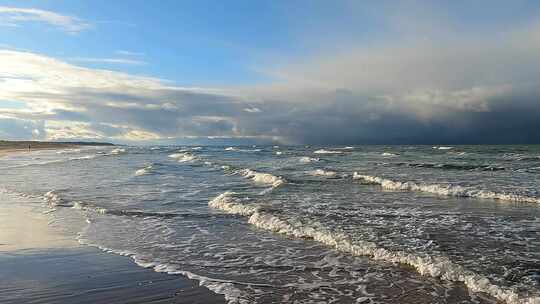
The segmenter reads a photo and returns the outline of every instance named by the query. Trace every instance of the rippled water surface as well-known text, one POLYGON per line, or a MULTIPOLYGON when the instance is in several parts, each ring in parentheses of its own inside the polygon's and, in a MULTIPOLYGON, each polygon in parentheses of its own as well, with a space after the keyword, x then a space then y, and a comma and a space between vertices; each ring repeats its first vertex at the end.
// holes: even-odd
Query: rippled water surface
POLYGON ((502 303, 540 303, 540 146, 376 146, 330 147, 246 146, 240 147, 109 147, 38 151, 0 158, 0 184, 3 191, 38 198, 50 208, 54 223, 74 232, 81 243, 92 245, 114 253, 132 256, 139 265, 168 273, 189 275, 216 292, 223 293, 230 303, 502 303))

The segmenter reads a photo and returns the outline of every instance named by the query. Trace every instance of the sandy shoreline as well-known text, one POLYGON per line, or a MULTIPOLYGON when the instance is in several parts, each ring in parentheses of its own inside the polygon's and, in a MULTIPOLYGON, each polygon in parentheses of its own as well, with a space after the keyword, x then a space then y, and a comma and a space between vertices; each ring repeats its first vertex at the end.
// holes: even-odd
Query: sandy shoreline
POLYGON ((197 281, 191 280, 182 276, 159 273, 137 266, 130 258, 103 252, 96 248, 80 245, 73 237, 50 225, 49 219, 39 201, 30 199, 23 201, 8 194, 0 193, 0 303, 117 303, 225 303, 223 296, 212 293, 208 289, 199 286, 197 281))
POLYGON ((0 157, 4 156, 11 153, 24 153, 39 150, 49 150, 60 149, 79 148, 85 146, 113 146, 112 144, 106 143, 87 143, 75 142, 71 143, 63 142, 50 142, 28 141, 0 141, 0 157))

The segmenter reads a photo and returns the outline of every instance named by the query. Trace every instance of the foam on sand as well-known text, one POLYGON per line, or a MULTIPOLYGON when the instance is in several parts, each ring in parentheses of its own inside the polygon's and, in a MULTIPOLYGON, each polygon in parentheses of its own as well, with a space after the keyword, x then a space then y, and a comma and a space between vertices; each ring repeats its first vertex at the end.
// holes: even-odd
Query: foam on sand
POLYGON ((362 181, 363 183, 380 185, 384 189, 390 190, 411 191, 423 192, 446 196, 465 197, 500 200, 503 201, 533 203, 540 203, 540 198, 532 197, 509 193, 502 193, 484 190, 481 190, 470 187, 455 186, 451 185, 429 184, 420 184, 410 181, 402 182, 369 175, 362 175, 354 171, 353 179, 362 181))
POLYGON ((464 283, 472 292, 483 292, 501 301, 511 304, 540 304, 540 297, 521 297, 513 290, 491 283, 489 279, 466 269, 462 266, 456 264, 446 257, 432 256, 426 254, 401 251, 392 251, 378 246, 374 242, 358 241, 353 241, 345 233, 332 231, 324 228, 318 223, 309 223, 300 219, 285 219, 269 211, 263 211, 260 207, 249 205, 234 196, 233 192, 226 192, 209 202, 209 206, 227 213, 249 217, 247 222, 258 228, 297 238, 311 239, 331 247, 342 252, 357 256, 368 256, 377 260, 408 265, 414 268, 418 273, 449 281, 464 283))
POLYGON ((286 183, 286 180, 280 177, 267 173, 262 173, 249 169, 244 169, 237 171, 237 175, 238 174, 244 177, 253 181, 254 183, 261 184, 271 185, 274 188, 286 183))

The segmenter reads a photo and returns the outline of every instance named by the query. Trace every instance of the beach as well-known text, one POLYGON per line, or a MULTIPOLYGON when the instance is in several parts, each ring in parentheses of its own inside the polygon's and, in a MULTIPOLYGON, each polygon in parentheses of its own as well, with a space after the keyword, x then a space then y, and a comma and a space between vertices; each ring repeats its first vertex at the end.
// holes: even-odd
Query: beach
MULTIPOLYGON (((223 297, 199 286, 198 282, 179 275, 170 275, 143 268, 135 264, 131 258, 101 251, 97 248, 81 245, 76 238, 76 232, 63 229, 49 216, 51 210, 43 205, 42 201, 33 197, 16 195, 0 192, 0 303, 127 303, 224 303, 223 297)), ((43 145, 42 149, 59 148, 56 144, 52 146, 43 145)), ((72 148, 76 146, 61 145, 60 148, 72 148)), ((10 149, 9 154, 17 153, 10 149)))

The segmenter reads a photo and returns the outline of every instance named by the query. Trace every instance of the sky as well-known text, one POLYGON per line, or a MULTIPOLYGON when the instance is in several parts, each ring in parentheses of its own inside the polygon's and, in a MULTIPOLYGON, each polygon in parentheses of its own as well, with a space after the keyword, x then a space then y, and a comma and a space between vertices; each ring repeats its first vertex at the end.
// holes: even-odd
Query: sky
POLYGON ((0 1, 0 140, 103 141, 128 144, 227 144, 231 143, 330 144, 540 144, 540 1, 437 1, 166 1, 60 1, 0 1))

